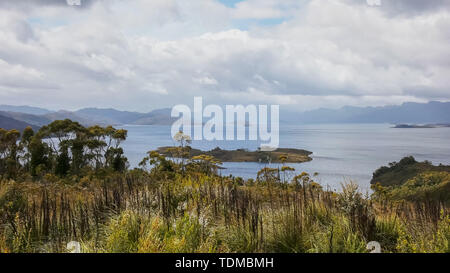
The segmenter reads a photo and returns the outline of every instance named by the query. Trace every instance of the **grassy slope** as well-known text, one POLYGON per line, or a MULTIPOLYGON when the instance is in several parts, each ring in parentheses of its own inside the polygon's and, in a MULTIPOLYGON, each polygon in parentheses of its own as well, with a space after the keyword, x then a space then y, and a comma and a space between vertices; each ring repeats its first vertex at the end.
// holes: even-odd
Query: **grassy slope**
POLYGON ((394 200, 398 200, 419 201, 417 200, 428 201, 433 200, 445 203, 450 203, 450 166, 435 166, 428 162, 417 162, 411 157, 407 157, 398 162, 391 163, 389 167, 384 166, 375 171, 371 183, 375 186, 371 187, 375 190, 376 194, 380 194, 394 200))
POLYGON ((134 174, 109 177, 107 183, 101 179, 84 177, 82 182, 72 185, 66 181, 56 179, 51 183, 46 178, 38 182, 0 182, 0 252, 66 252, 65 244, 73 239, 82 242, 82 252, 223 252, 227 253, 242 252, 258 253, 291 252, 299 253, 306 252, 367 252, 366 245, 372 239, 381 243, 383 252, 449 252, 448 243, 450 236, 448 210, 439 204, 421 204, 397 207, 390 203, 376 206, 357 192, 357 187, 351 185, 344 188, 342 194, 291 185, 264 183, 239 185, 230 178, 199 175, 192 176, 180 175, 169 181, 155 181, 156 177, 134 174))
POLYGON ((450 166, 445 166, 443 165, 439 166, 435 166, 430 164, 426 162, 412 162, 403 164, 400 162, 390 167, 383 167, 379 169, 375 172, 371 181, 371 184, 379 183, 383 186, 389 186, 402 185, 411 179, 422 173, 431 171, 438 172, 450 172, 450 166), (378 170, 382 170, 382 171, 377 174, 378 170))

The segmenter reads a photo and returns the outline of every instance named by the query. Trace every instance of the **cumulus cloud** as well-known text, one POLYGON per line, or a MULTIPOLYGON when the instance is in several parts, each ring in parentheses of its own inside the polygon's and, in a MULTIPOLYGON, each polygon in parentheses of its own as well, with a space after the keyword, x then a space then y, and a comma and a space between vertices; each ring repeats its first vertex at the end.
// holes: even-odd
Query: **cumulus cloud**
POLYGON ((298 9, 304 5, 308 1, 302 0, 286 0, 282 1, 274 0, 248 0, 237 3, 232 13, 234 18, 245 19, 267 19, 280 18, 294 15, 298 9))
MULTIPOLYGON (((73 7, 67 4, 70 3, 66 0, 17 0, 13 1, 0 1, 0 8, 13 9, 19 9, 24 10, 22 9, 30 10, 35 8, 50 7, 55 6, 53 7, 67 8, 71 8, 73 7)), ((75 7, 82 9, 90 8, 92 4, 101 1, 106 1, 104 0, 80 0, 81 5, 75 7)))
MULTIPOLYGON (((392 16, 416 16, 421 15, 427 13, 450 9, 450 0, 394 0, 396 1, 388 0, 381 0, 380 10, 387 15, 392 16)), ((363 6, 367 6, 367 0, 347 0, 349 3, 363 6)))
POLYGON ((205 103, 274 103, 301 110, 319 107, 335 107, 345 105, 382 105, 409 101, 450 100, 450 53, 449 42, 450 12, 445 7, 445 1, 432 0, 425 5, 415 1, 398 1, 403 9, 384 4, 380 7, 371 7, 352 0, 318 0, 304 1, 246 0, 230 8, 214 0, 162 0, 148 1, 140 0, 82 1, 87 5, 80 9, 68 7, 59 1, 31 1, 0 3, 0 102, 12 104, 37 104, 55 109, 64 108, 71 109, 89 106, 110 107, 142 111, 184 103, 191 103, 194 96, 203 96, 205 103), (284 22, 277 25, 260 24, 247 29, 236 29, 234 20, 284 18, 284 22), (17 8, 27 4, 27 9, 17 8))

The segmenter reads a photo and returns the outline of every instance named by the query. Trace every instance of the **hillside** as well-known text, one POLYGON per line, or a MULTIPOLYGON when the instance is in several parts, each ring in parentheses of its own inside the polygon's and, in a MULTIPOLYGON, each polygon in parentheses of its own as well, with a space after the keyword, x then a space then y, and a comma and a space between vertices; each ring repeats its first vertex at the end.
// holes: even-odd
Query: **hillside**
POLYGON ((146 114, 139 119, 134 121, 133 124, 140 125, 170 125, 176 120, 172 118, 171 117, 171 109, 158 109, 153 111, 146 114))
POLYGON ((383 186, 401 185, 421 173, 432 171, 443 172, 450 172, 450 166, 441 165, 437 166, 432 165, 430 162, 418 162, 411 156, 404 158, 398 162, 393 162, 388 165, 390 166, 384 166, 375 171, 371 180, 371 184, 379 183, 383 186))
POLYGON ((434 123, 450 123, 450 102, 432 102, 426 103, 405 103, 401 105, 377 107, 356 107, 348 106, 338 109, 320 109, 304 112, 299 114, 291 113, 285 114, 284 119, 289 122, 312 123, 390 123, 394 124, 407 123, 419 124, 434 123))
POLYGON ((96 125, 103 125, 107 124, 116 125, 132 124, 139 125, 169 125, 175 120, 170 117, 171 109, 158 109, 147 113, 143 113, 126 111, 121 111, 110 108, 109 109, 91 108, 85 108, 75 111, 70 111, 62 110, 54 112, 40 108, 25 106, 14 106, 4 105, 0 107, 0 115, 7 117, 39 127, 46 125, 55 120, 71 119, 87 126, 96 125), (25 112, 20 112, 21 109, 25 112))
POLYGON ((18 112, 4 112, 0 111, 0 115, 1 115, 12 118, 16 120, 28 123, 37 127, 40 127, 49 124, 52 120, 46 117, 47 116, 36 115, 18 112))
POLYGON ((7 130, 16 129, 21 131, 27 127, 30 126, 34 129, 37 129, 37 127, 25 122, 8 117, 0 114, 0 128, 6 129, 7 130))
POLYGON ((170 117, 171 109, 158 109, 147 113, 143 113, 126 111, 121 111, 113 109, 88 108, 84 108, 74 112, 77 115, 83 118, 96 122, 114 124, 124 124, 147 125, 170 125, 174 120, 170 117))
POLYGON ((62 111, 54 112, 42 116, 52 121, 59 120, 69 119, 73 121, 79 122, 79 123, 84 125, 87 126, 99 124, 104 124, 90 119, 78 116, 75 112, 66 111, 60 110, 62 111))
POLYGON ((84 108, 73 112, 77 115, 83 118, 88 119, 94 121, 102 122, 112 124, 130 124, 137 120, 146 114, 136 112, 122 111, 116 110, 111 108, 107 109, 91 108, 84 108))
POLYGON ((435 166, 428 162, 418 162, 412 157, 406 157, 398 162, 389 163, 389 166, 384 166, 375 171, 371 183, 376 196, 381 196, 396 200, 402 200, 415 201, 420 200, 424 201, 435 200, 441 202, 450 203, 450 166, 439 165, 435 166))
MULTIPOLYGON (((401 105, 377 107, 356 107, 348 106, 338 109, 320 109, 304 112, 291 112, 281 109, 280 115, 282 124, 317 123, 381 123, 404 124, 436 124, 431 127, 436 127, 437 124, 450 124, 450 102, 431 102, 427 103, 405 103, 401 105)), ((8 113, 3 115, 38 126, 42 126, 54 120, 61 119, 69 119, 77 121, 85 125, 91 125, 98 124, 103 125, 107 124, 120 125, 126 124, 145 125, 169 125, 173 123, 175 119, 171 118, 171 108, 158 109, 145 113, 126 111, 121 111, 110 108, 105 109, 99 108, 85 108, 75 111, 67 111, 63 110, 55 112, 40 108, 27 106, 17 106, 1 105, 0 110, 8 113)))
POLYGON ((38 115, 42 115, 47 114, 53 112, 51 111, 43 108, 37 107, 28 106, 24 105, 22 106, 4 105, 0 105, 0 111, 11 112, 18 112, 27 114, 38 115))

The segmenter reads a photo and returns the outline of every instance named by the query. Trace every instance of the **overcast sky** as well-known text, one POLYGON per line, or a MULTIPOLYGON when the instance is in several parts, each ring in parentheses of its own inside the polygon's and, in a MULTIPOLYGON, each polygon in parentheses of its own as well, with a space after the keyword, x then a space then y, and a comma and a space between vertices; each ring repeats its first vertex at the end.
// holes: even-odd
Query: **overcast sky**
POLYGON ((68 6, 65 0, 1 0, 0 5, 0 104, 27 105, 73 110, 84 107, 113 107, 118 109, 143 111, 172 106, 179 103, 192 104, 194 96, 203 96, 205 104, 280 104, 284 107, 301 111, 321 107, 359 106, 397 104, 408 101, 450 100, 450 0, 381 0, 381 6, 369 6, 365 0, 177 0, 81 0, 82 6, 68 6))

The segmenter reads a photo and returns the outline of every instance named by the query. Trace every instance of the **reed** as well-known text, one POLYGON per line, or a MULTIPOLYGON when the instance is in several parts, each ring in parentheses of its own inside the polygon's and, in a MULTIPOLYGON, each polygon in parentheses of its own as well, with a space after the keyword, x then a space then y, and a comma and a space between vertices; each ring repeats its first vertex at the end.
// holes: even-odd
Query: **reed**
POLYGON ((265 182, 243 182, 238 179, 198 173, 190 175, 177 175, 171 179, 157 179, 148 174, 131 172, 102 178, 90 178, 88 183, 67 184, 62 181, 21 182, 7 181, 0 182, 0 252, 65 252, 66 243, 73 240, 82 242, 84 252, 366 252, 365 245, 372 240, 379 241, 386 252, 449 252, 450 222, 448 207, 439 202, 377 202, 360 194, 354 184, 344 184, 342 192, 331 192, 307 185, 302 185, 265 182))

